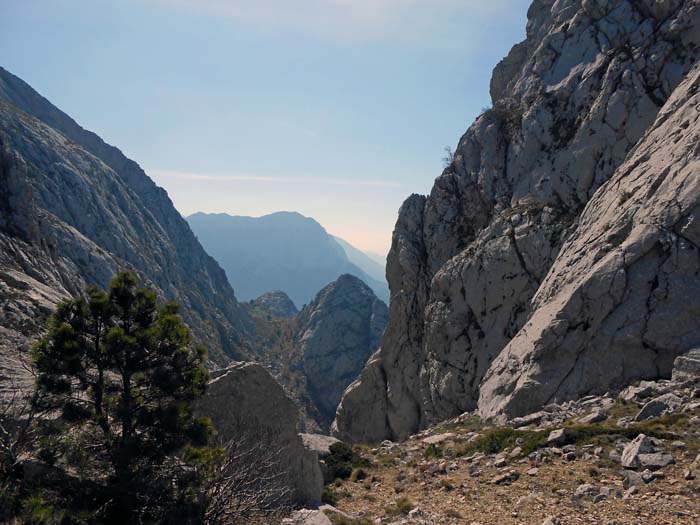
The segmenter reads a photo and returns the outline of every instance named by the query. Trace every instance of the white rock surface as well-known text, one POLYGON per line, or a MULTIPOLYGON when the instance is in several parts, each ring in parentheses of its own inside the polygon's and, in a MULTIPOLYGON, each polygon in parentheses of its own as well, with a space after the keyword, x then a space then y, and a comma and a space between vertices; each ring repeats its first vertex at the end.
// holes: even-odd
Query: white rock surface
MULTIPOLYGON (((372 442, 404 437, 434 423, 481 406, 486 414, 522 415, 536 410, 550 399, 587 393, 591 385, 576 378, 598 374, 597 359, 582 359, 577 366, 587 368, 582 374, 575 372, 560 389, 554 376, 529 403, 500 403, 500 398, 512 394, 507 389, 530 387, 529 363, 514 357, 512 338, 522 342, 542 324, 553 327, 541 343, 556 349, 571 326, 581 333, 590 328, 584 321, 578 326, 572 316, 560 320, 554 317, 553 295, 568 281, 581 276, 568 271, 585 252, 551 270, 564 245, 568 251, 577 238, 593 238, 603 246, 617 247, 624 232, 590 231, 591 223, 579 223, 579 216, 590 199, 610 178, 654 121, 660 109, 698 58, 700 11, 696 1, 565 1, 535 0, 528 14, 527 38, 496 67, 490 87, 495 107, 478 118, 458 143, 453 162, 436 181, 429 197, 413 195, 401 207, 388 260, 387 273, 391 289, 390 320, 380 351, 369 362, 360 379, 347 389, 336 416, 335 431, 345 440, 372 442), (485 395, 480 393, 480 385, 495 358, 499 358, 485 395), (498 375, 504 387, 495 392, 493 380, 498 375), (508 376, 517 382, 523 368, 522 385, 508 384, 508 376), (549 304, 551 316, 537 312, 549 304)), ((644 347, 640 361, 621 373, 620 362, 629 360, 632 350, 626 350, 603 372, 602 388, 631 379, 669 373, 673 355, 652 357, 653 350, 644 347)), ((612 300, 601 282, 589 298, 602 312, 612 300)), ((547 365, 565 376, 574 364, 547 353, 547 365)), ((626 201, 638 187, 629 180, 630 188, 621 187, 614 197, 626 201)), ((579 350, 567 349, 562 354, 579 355, 579 350)), ((617 205, 606 210, 609 215, 618 213, 617 205)), ((660 349, 660 341, 646 343, 660 349)), ((639 200, 632 198, 626 208, 639 200)))
POLYGON ((700 212, 700 152, 697 147, 700 137, 700 68, 695 68, 662 109, 656 122, 626 162, 596 195, 581 216, 577 230, 567 242, 533 301, 535 311, 525 326, 499 356, 482 385, 479 410, 484 417, 527 413, 546 403, 577 397, 583 392, 601 392, 640 378, 670 377, 675 358, 700 340, 700 212))

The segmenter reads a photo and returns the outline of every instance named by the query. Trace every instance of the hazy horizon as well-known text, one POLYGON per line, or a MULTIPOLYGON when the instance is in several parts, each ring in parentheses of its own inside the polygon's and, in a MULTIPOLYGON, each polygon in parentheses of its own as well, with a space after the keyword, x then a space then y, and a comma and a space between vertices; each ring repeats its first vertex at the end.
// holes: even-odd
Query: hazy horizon
POLYGON ((461 1, 457 0, 304 0, 293 4, 279 0, 124 0, 119 2, 76 0, 1 1, 3 8, 0 36, 4 68, 21 77, 66 113, 138 162, 169 195, 183 217, 198 211, 258 217, 287 209, 315 219, 330 233, 367 252, 386 255, 399 206, 412 193, 427 193, 442 169, 443 147, 452 147, 484 106, 491 104, 488 89, 492 67, 523 37, 528 0, 461 1))

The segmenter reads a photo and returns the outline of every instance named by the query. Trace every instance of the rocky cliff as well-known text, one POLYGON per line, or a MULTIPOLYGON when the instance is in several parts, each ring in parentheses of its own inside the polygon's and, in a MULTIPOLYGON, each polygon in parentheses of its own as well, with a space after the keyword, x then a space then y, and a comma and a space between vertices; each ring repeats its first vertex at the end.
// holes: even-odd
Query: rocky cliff
POLYGON ((609 182, 596 193, 579 219, 577 228, 567 241, 532 301, 533 312, 525 326, 507 346, 492 365, 481 388, 479 408, 483 416, 513 416, 535 411, 542 405, 621 387, 638 378, 670 377, 675 358, 700 342, 700 68, 696 67, 666 103, 653 126, 609 182))
MULTIPOLYGON (((592 240, 591 218, 580 217, 587 203, 604 188, 655 121, 660 110, 700 57, 700 7, 695 0, 534 0, 528 14, 527 36, 495 69, 490 86, 494 107, 481 115, 460 140, 451 165, 439 176, 429 196, 410 196, 400 210, 386 269, 391 291, 390 320, 380 351, 370 360, 360 379, 345 392, 335 421, 336 432, 346 440, 369 441, 403 437, 442 419, 482 406, 484 414, 517 415, 552 397, 575 397, 599 386, 591 379, 604 366, 600 358, 629 345, 601 377, 600 389, 642 376, 663 375, 680 347, 698 337, 690 321, 676 322, 670 302, 661 303, 654 322, 669 321, 661 339, 644 340, 649 328, 639 328, 626 342, 623 334, 626 321, 612 318, 641 304, 641 297, 659 276, 651 304, 640 310, 643 320, 665 289, 658 265, 663 259, 643 254, 661 248, 645 246, 636 257, 652 265, 638 279, 651 278, 652 284, 636 289, 632 276, 610 277, 611 290, 573 294, 565 320, 558 317, 564 307, 559 283, 565 276, 575 282, 592 262, 578 261, 587 240, 592 240), (581 336, 574 347, 557 352, 568 332, 593 334, 593 327, 621 330, 616 334, 581 336), (632 355, 644 356, 637 366, 626 367, 632 355), (480 386, 498 357, 484 389, 480 386), (556 383, 543 387, 540 382, 548 377, 556 383), (611 316, 602 322, 597 308, 611 316), (551 372, 539 374, 538 366, 551 372)), ((616 254, 630 232, 624 229, 612 238, 597 228, 598 241, 616 254)), ((617 191, 634 194, 634 174, 617 191)), ((627 208, 616 205, 605 212, 614 216, 627 208)))
POLYGON ((366 284, 354 276, 345 274, 320 291, 312 303, 303 309, 297 318, 294 343, 299 352, 301 369, 305 377, 310 395, 320 413, 322 426, 327 429, 333 420, 337 406, 346 387, 358 377, 368 359, 377 349, 387 323, 388 310, 385 304, 377 298, 366 284))
POLYGON ((156 186, 138 166, 92 133, 83 129, 17 77, 0 68, 0 283, 0 324, 3 336, 0 340, 1 366, 13 370, 12 357, 18 345, 27 347, 57 302, 79 292, 88 284, 105 285, 118 270, 127 268, 137 273, 144 283, 155 288, 162 299, 174 300, 182 304, 184 317, 198 340, 207 346, 214 361, 226 362, 239 353, 252 323, 237 301, 223 271, 200 245, 184 220, 175 209, 164 190, 156 186))

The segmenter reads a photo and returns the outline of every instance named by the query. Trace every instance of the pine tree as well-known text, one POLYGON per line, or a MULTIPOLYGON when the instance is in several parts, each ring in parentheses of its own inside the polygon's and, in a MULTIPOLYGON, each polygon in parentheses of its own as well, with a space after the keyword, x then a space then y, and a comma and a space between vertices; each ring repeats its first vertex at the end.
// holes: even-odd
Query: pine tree
POLYGON ((197 514, 197 489, 208 461, 216 453, 207 447, 211 433, 210 423, 193 415, 192 402, 204 392, 208 377, 204 368, 205 352, 202 347, 194 346, 190 332, 179 316, 177 304, 168 303, 158 308, 154 291, 138 287, 134 276, 124 271, 112 280, 108 293, 92 286, 85 295, 61 304, 50 322, 48 334, 34 347, 33 356, 37 371, 35 405, 55 415, 46 424, 44 455, 88 479, 98 480, 106 495, 100 519, 108 523, 188 523, 188 516, 197 514))

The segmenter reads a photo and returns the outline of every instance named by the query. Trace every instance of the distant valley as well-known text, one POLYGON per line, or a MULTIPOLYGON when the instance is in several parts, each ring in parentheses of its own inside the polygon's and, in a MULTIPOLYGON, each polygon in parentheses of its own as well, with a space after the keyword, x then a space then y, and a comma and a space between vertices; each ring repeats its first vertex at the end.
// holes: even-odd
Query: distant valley
POLYGON ((233 216, 226 214, 195 213, 187 218, 191 228, 206 251, 223 267, 239 301, 251 301, 270 291, 284 291, 299 309, 310 302, 320 290, 343 274, 351 274, 363 280, 381 300, 388 303, 389 293, 382 265, 345 241, 331 235, 315 220, 294 212, 279 212, 260 217, 233 216))

